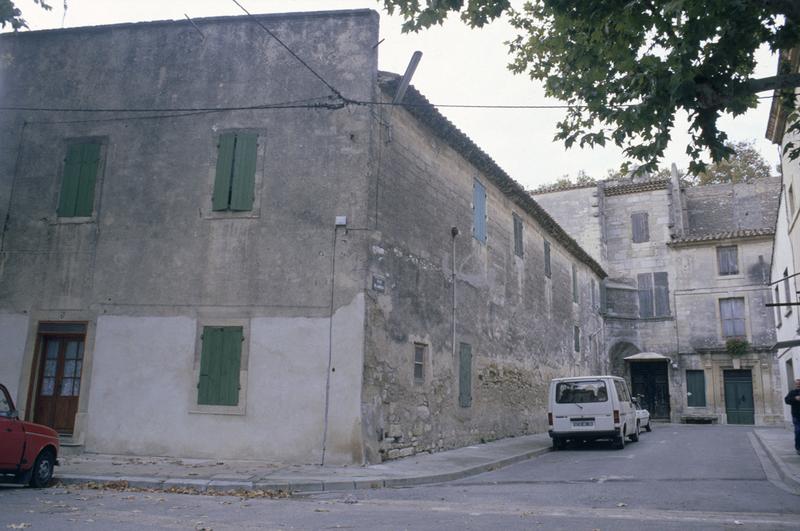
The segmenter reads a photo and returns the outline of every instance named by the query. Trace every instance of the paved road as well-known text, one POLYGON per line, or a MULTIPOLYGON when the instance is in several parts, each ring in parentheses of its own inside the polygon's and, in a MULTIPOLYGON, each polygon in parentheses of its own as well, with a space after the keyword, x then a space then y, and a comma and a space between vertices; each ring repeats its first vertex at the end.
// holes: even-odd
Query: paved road
POLYGON ((290 499, 245 499, 229 496, 197 496, 155 492, 124 492, 55 488, 42 491, 16 488, 0 488, 0 528, 30 524, 30 529, 283 529, 560 529, 570 530, 707 529, 800 529, 800 498, 768 477, 751 442, 751 430, 747 427, 655 425, 652 433, 643 433, 640 441, 618 451, 603 443, 579 446, 460 481, 422 487, 307 495, 290 499))

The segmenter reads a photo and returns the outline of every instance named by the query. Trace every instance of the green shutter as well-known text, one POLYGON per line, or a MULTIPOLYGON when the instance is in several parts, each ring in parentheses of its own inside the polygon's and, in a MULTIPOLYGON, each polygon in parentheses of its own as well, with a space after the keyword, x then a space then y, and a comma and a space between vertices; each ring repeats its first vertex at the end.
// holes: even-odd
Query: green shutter
POLYGON ((222 343, 222 329, 218 327, 203 327, 200 374, 198 386, 198 404, 204 405, 209 404, 214 404, 212 393, 213 393, 215 386, 213 366, 215 365, 215 354, 220 351, 222 343))
POLYGON ((248 211, 252 209, 254 194, 254 178, 256 169, 257 151, 257 135, 250 133, 239 133, 236 137, 236 141, 231 188, 230 209, 234 211, 248 211))
POLYGON ((65 162, 58 208, 58 216, 63 217, 75 217, 75 207, 78 194, 79 185, 82 163, 82 145, 78 144, 69 145, 65 162))
POLYGON ((220 366, 219 391, 219 399, 218 404, 232 406, 238 405, 239 390, 240 384, 239 375, 240 371, 241 349, 243 338, 243 331, 241 327, 228 327, 224 329, 223 338, 223 347, 220 366))
POLYGON ((212 211, 228 210, 230 199, 231 183, 233 168, 235 137, 235 133, 226 133, 219 136, 218 155, 214 188, 212 200, 212 211))
POLYGON ((690 407, 705 407, 706 405, 705 385, 704 370, 686 370, 687 384, 687 405, 690 407))
POLYGON ((462 407, 470 407, 472 398, 471 393, 471 368, 472 362, 471 345, 464 343, 460 343, 459 370, 459 405, 462 407))
POLYGON ((243 337, 243 331, 241 327, 204 327, 203 332, 201 357, 200 376, 198 386, 198 405, 213 405, 234 406, 238 405, 239 389, 240 384, 239 377, 241 358, 241 348, 243 337))
POLYGON ((80 175, 75 203, 75 216, 91 216, 93 212, 95 184, 100 158, 100 145, 95 143, 82 144, 82 152, 80 170, 80 175))

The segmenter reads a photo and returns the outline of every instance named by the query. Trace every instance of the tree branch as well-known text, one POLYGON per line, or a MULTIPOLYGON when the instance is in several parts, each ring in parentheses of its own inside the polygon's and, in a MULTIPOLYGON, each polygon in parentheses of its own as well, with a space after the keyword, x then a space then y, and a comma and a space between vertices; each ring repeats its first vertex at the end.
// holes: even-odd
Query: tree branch
POLYGON ((792 74, 787 74, 772 76, 764 78, 748 80, 746 83, 751 90, 755 93, 779 89, 800 87, 800 73, 794 73, 792 74))

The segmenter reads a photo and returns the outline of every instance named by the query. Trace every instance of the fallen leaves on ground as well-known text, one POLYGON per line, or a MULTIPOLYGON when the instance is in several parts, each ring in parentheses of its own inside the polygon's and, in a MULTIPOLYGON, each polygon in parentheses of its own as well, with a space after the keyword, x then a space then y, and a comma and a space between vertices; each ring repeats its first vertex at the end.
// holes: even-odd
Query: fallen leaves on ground
MULTIPOLYGON (((101 483, 99 482, 89 482, 81 484, 71 484, 70 487, 97 490, 101 490, 138 493, 168 493, 198 495, 215 496, 232 496, 244 499, 257 498, 265 498, 276 499, 287 498, 291 496, 293 492, 280 489, 276 490, 253 489, 249 490, 240 489, 223 491, 221 490, 208 490, 202 491, 192 487, 175 486, 163 488, 143 487, 134 487, 129 485, 127 481, 120 480, 101 483)), ((131 496, 127 496, 121 499, 136 499, 131 496)), ((157 501, 165 501, 162 497, 157 501)), ((53 503, 45 501, 44 503, 53 503)))

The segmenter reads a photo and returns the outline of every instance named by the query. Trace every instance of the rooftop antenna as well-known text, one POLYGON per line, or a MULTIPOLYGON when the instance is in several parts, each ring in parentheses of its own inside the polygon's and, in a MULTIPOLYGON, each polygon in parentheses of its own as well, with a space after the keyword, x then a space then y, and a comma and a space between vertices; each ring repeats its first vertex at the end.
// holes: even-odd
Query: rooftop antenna
POLYGON ((401 104, 411 80, 422 56, 422 51, 415 51, 399 84, 397 90, 393 99, 392 104, 401 104))

